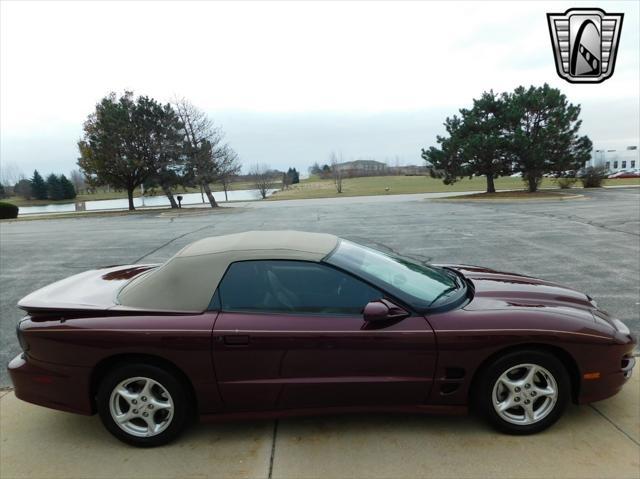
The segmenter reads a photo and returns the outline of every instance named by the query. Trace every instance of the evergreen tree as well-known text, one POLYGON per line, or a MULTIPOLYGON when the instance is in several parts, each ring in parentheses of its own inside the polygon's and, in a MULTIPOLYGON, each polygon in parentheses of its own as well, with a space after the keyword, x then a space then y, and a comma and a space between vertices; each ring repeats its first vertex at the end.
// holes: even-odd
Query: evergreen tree
POLYGON ((48 198, 52 200, 60 200, 64 198, 64 194, 62 186, 59 178, 54 174, 50 174, 47 178, 46 182, 48 198))
POLYGON ((76 197, 76 193, 74 185, 68 180, 64 174, 60 176, 59 180, 62 191, 62 195, 63 199, 73 199, 76 197))
POLYGON ((444 124, 448 137, 437 136, 438 146, 422 150, 422 158, 429 163, 431 176, 441 178, 445 184, 451 184, 465 176, 484 175, 487 180, 487 192, 495 192, 494 179, 517 170, 521 172, 530 192, 535 192, 544 174, 580 169, 590 157, 592 143, 587 136, 577 136, 581 125, 579 118, 580 106, 571 105, 561 92, 546 84, 541 87, 518 87, 513 93, 497 95, 492 92, 484 93, 480 99, 474 100, 473 109, 460 109, 459 114, 447 119, 444 124))
POLYGON ((427 150, 422 149, 422 156, 431 166, 432 176, 442 177, 444 184, 451 184, 465 176, 482 175, 486 177, 488 194, 495 192, 494 179, 511 172, 511 160, 507 150, 507 140, 505 136, 505 101, 492 91, 483 93, 480 99, 473 99, 473 109, 459 109, 460 116, 448 117, 444 123, 449 137, 437 137, 440 148, 431 147, 427 150))
POLYGON ((296 169, 297 168, 293 168, 289 167, 286 173, 283 174, 283 186, 285 183, 285 177, 286 179, 286 184, 287 186, 293 184, 299 183, 299 174, 296 169))
POLYGON ((41 175, 40 175, 36 169, 31 180, 31 193, 32 197, 36 199, 43 200, 47 199, 48 194, 47 189, 47 185, 41 175))
POLYGON ((568 170, 579 170, 591 157, 592 141, 586 136, 579 136, 579 130, 582 122, 579 118, 581 107, 570 103, 559 90, 545 84, 541 87, 517 87, 512 94, 505 95, 508 120, 505 125, 508 130, 509 142, 509 149, 526 183, 530 192, 535 192, 544 174, 552 172, 559 173, 568 170))
POLYGON ((0 186, 0 199, 4 199, 7 195, 4 187, 1 183, 0 186))

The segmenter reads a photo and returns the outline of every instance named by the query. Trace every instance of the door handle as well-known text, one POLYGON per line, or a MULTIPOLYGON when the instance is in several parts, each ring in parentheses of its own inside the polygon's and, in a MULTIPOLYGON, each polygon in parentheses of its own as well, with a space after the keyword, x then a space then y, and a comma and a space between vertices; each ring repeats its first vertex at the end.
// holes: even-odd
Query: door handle
POLYGON ((247 335, 235 335, 231 336, 224 336, 224 343, 227 345, 248 345, 249 343, 249 336, 247 335))

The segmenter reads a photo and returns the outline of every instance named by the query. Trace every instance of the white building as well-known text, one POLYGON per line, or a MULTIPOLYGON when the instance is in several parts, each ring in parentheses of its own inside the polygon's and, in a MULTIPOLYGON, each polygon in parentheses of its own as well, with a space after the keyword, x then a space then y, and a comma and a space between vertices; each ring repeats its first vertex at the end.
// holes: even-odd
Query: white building
POLYGON ((597 149, 593 151, 591 160, 585 166, 605 166, 611 173, 623 170, 636 170, 640 168, 640 151, 637 146, 628 146, 624 149, 597 149))

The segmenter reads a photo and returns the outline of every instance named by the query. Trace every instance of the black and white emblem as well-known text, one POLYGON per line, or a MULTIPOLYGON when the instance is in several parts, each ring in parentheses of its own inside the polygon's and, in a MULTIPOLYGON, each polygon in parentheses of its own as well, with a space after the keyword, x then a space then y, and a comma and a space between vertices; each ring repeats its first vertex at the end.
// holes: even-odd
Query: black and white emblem
POLYGON ((547 14, 550 34, 556 62, 556 68, 559 76, 572 83, 599 83, 610 77, 614 71, 615 63, 623 17, 623 13, 608 14, 600 9, 575 8, 567 10, 564 14, 558 13, 547 14))

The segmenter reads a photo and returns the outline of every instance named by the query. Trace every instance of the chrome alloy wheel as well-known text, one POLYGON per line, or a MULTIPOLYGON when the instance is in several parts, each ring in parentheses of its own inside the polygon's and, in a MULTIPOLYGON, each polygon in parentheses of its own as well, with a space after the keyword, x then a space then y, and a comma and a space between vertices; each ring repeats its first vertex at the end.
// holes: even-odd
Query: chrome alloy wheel
POLYGON ((158 382, 152 379, 144 377, 133 377, 121 381, 112 391, 109 402, 110 414, 117 425, 128 434, 139 437, 151 437, 162 433, 171 423, 174 413, 174 404, 172 398, 167 389, 158 382))
POLYGON ((558 400, 558 388, 555 378, 547 369, 535 364, 520 364, 510 368, 499 377, 493 386, 492 399, 493 407, 500 417, 511 424, 520 425, 530 425, 538 422, 550 414, 558 400))

